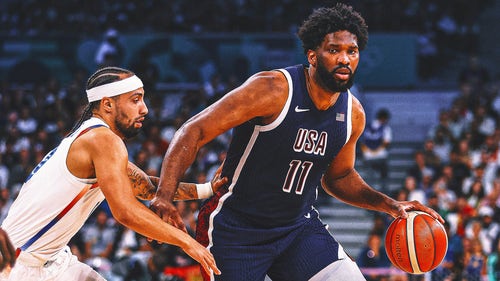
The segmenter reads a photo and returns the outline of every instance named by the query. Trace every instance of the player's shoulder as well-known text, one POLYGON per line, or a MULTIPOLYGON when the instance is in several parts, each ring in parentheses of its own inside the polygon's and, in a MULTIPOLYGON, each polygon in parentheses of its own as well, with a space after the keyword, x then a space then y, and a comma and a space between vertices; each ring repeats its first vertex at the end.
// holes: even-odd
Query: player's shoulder
POLYGON ((352 114, 354 117, 361 118, 365 119, 365 113, 364 108, 362 104, 359 100, 355 95, 351 94, 352 100, 352 114))
POLYGON ((351 94, 352 98, 352 108, 351 112, 352 118, 351 116, 352 124, 352 132, 356 139, 361 135, 364 130, 366 123, 366 115, 363 106, 359 100, 358 98, 351 94))
POLYGON ((287 80, 283 73, 277 70, 270 70, 258 72, 253 75, 249 78, 247 82, 260 87, 266 88, 270 91, 279 91, 287 88, 288 84, 287 80))
POLYGON ((106 126, 98 126, 100 127, 93 128, 85 133, 78 137, 78 141, 85 143, 89 147, 100 149, 111 146, 123 144, 123 140, 109 128, 106 126))

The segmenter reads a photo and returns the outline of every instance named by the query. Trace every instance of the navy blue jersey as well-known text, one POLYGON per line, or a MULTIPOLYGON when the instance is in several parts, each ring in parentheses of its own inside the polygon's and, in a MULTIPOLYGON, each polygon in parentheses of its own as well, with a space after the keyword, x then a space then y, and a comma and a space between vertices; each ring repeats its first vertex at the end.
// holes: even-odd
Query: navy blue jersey
POLYGON ((253 226, 266 228, 293 224, 310 212, 317 197, 317 189, 320 185, 320 180, 327 167, 349 139, 351 132, 351 117, 352 97, 349 92, 342 92, 333 106, 326 110, 318 110, 308 94, 303 65, 298 65, 279 70, 288 78, 289 94, 287 101, 278 118, 270 124, 263 126, 252 120, 234 128, 232 141, 228 151, 222 174, 230 180, 228 193, 223 196, 216 213, 226 210, 253 226))

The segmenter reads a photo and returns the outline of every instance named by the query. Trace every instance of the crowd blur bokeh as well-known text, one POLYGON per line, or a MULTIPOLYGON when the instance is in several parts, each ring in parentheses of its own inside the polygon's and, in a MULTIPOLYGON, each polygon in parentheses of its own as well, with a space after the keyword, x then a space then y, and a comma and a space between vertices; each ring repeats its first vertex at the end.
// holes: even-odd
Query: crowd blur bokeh
MULTIPOLYGON (((456 79, 457 96, 451 104, 444 106, 421 148, 415 152, 415 162, 398 189, 392 191, 391 196, 405 200, 419 199, 436 210, 445 218, 450 244, 445 260, 435 271, 425 276, 402 276, 403 280, 480 280, 489 274, 493 280, 500 280, 500 168, 500 85, 494 74, 481 66, 476 56, 472 55, 467 65, 456 79)), ((99 39, 104 31, 192 33, 211 32, 289 32, 294 30, 313 8, 324 5, 324 1, 251 1, 247 0, 219 1, 148 0, 144 1, 73 1, 30 0, 26 1, 3 1, 0 5, 0 34, 13 37, 58 36, 67 33, 76 33, 99 39)), ((43 83, 24 85, 3 80, 0 87, 0 222, 4 219, 23 182, 37 163, 66 136, 86 105, 85 86, 89 73, 82 67, 72 72, 70 81, 64 83, 52 76, 43 83)), ((479 33, 476 19, 493 1, 374 0, 370 1, 345 1, 363 14, 372 32, 412 32, 419 35, 420 79, 427 79, 446 56, 457 52, 473 54, 478 52, 477 37, 479 33)), ((176 247, 152 242, 117 223, 104 202, 94 213, 85 226, 71 242, 73 252, 97 269, 109 280, 191 280, 198 269, 193 260, 176 247)), ((190 117, 209 105, 242 82, 216 75, 193 88, 180 89, 175 95, 166 95, 155 89, 160 80, 157 70, 140 57, 131 65, 117 65, 129 68, 144 80, 149 113, 142 134, 127 142, 130 160, 152 176, 159 176, 161 161, 177 128, 190 117)), ((195 162, 185 176, 185 181, 204 182, 210 180, 225 157, 225 151, 232 135, 228 132, 202 148, 195 162)), ((386 215, 376 215, 365 253, 376 253, 364 261, 367 267, 390 267, 380 248, 389 219, 386 215)), ((176 202, 190 233, 194 233, 200 200, 176 202)), ((389 280, 382 274, 366 277, 372 280, 389 280)), ((107 64, 104 57, 100 64, 107 64)))

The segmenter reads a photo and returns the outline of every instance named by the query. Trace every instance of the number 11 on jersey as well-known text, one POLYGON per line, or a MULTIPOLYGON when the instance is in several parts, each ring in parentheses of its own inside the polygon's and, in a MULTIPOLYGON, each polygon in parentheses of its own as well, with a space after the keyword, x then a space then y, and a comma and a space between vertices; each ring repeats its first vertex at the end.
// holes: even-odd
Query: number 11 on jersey
POLYGON ((290 193, 294 184, 294 183, 298 173, 298 181, 295 188, 295 194, 301 195, 303 191, 307 177, 313 165, 313 163, 309 161, 292 160, 289 165, 290 166, 283 186, 283 191, 289 193, 290 193), (300 168, 300 174, 298 172, 300 168))

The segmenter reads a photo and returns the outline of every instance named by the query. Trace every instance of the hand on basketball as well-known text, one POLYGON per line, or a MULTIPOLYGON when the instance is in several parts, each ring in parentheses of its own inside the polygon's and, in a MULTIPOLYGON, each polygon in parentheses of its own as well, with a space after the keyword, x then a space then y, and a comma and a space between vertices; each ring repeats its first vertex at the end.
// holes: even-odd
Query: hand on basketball
POLYGON ((426 206, 415 200, 413 201, 396 201, 396 203, 393 207, 393 208, 389 214, 395 218, 399 217, 405 219, 408 217, 407 211, 422 211, 429 214, 430 215, 441 223, 443 224, 444 223, 444 219, 434 210, 433 209, 426 206))
POLYGON ((16 251, 7 234, 4 230, 0 228, 0 271, 1 271, 8 266, 9 266, 13 267, 15 263, 16 257, 16 251))
POLYGON ((179 213, 175 205, 171 202, 156 196, 150 201, 150 209, 154 212, 167 223, 185 232, 187 232, 185 225, 182 218, 179 213))

